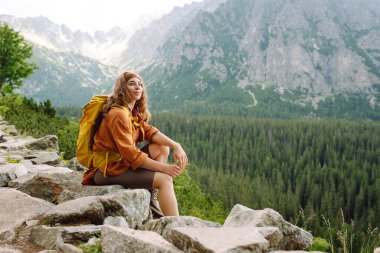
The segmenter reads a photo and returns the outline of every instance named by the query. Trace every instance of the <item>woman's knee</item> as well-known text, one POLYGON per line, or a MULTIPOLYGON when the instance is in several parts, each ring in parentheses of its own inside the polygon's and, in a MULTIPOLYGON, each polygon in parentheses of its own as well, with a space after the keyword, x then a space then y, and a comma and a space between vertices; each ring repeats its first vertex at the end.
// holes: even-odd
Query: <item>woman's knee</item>
POLYGON ((169 147, 161 145, 154 143, 152 144, 150 144, 149 150, 154 160, 156 160, 159 158, 164 158, 165 160, 169 157, 170 151, 169 147))
POLYGON ((158 189, 164 187, 173 187, 173 178, 167 174, 159 172, 156 172, 153 181, 153 187, 158 189))

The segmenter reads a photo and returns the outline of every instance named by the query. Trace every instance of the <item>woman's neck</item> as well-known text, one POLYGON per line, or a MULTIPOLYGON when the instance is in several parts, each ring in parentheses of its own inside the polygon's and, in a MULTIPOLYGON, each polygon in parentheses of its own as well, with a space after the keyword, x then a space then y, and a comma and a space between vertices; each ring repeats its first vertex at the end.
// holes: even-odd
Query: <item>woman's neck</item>
POLYGON ((135 105, 135 101, 131 102, 128 102, 126 103, 127 107, 130 109, 131 113, 135 105))

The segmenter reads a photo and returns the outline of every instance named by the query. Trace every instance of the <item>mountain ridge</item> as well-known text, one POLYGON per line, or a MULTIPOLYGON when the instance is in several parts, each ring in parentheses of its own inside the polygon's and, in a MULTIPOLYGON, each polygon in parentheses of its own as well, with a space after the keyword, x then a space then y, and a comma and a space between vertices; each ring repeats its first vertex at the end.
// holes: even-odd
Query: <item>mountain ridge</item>
MULTIPOLYGON (((303 116, 328 110, 331 115, 335 114, 330 107, 339 107, 341 111, 349 110, 350 104, 354 100, 356 114, 362 106, 364 111, 370 110, 380 115, 379 101, 380 97, 380 39, 380 4, 373 0, 365 0, 365 5, 349 1, 340 1, 322 0, 317 3, 309 1, 284 0, 280 1, 246 0, 207 0, 175 9, 160 19, 143 26, 130 35, 119 31, 120 39, 114 39, 113 54, 106 50, 98 55, 111 55, 114 71, 109 73, 121 72, 125 69, 139 71, 144 77, 150 94, 152 107, 158 110, 182 110, 191 112, 202 111, 204 107, 215 108, 205 111, 220 113, 218 109, 230 104, 240 113, 254 115, 268 107, 272 107, 270 114, 278 114, 283 109, 301 111, 303 116)), ((107 34, 99 32, 96 37, 99 41, 107 41, 107 34)), ((110 84, 106 84, 101 90, 109 91, 110 84)), ((108 65, 110 61, 105 61, 98 57, 98 61, 108 65)), ((62 104, 59 100, 52 103, 62 104)))

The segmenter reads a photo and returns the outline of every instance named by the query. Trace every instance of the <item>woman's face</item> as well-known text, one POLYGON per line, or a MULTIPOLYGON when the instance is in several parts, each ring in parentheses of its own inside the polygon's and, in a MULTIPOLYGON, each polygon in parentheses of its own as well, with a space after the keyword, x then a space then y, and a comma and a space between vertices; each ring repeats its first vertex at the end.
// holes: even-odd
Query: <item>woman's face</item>
POLYGON ((143 85, 139 78, 135 77, 132 77, 134 78, 129 79, 126 86, 127 88, 127 92, 128 92, 130 96, 132 101, 130 102, 135 102, 140 99, 144 90, 143 85))

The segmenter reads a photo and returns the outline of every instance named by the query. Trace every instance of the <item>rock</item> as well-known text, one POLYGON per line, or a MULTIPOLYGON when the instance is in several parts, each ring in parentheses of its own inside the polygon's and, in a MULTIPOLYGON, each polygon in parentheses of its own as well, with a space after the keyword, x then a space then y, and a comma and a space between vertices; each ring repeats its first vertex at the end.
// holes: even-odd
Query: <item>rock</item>
POLYGON ((58 143, 58 139, 57 136, 53 135, 47 135, 38 139, 33 140, 26 144, 25 145, 26 148, 32 150, 48 150, 55 151, 55 152, 59 151, 58 143))
POLYGON ((21 226, 24 222, 44 213, 51 209, 54 205, 46 201, 40 199, 34 198, 26 194, 21 192, 14 189, 4 188, 0 188, 0 201, 1 205, 0 214, 0 240, 9 241, 13 240, 15 236, 14 232, 17 227, 21 226))
MULTIPOLYGON (((269 242, 264 237, 260 230, 268 228, 255 228, 253 229, 248 227, 242 228, 227 227, 215 228, 197 228, 184 227, 180 228, 176 228, 170 229, 167 235, 167 240, 180 249, 186 252, 258 252, 256 253, 266 252, 270 246, 269 242)), ((282 236, 277 228, 271 228, 273 235, 268 237, 276 237, 280 238, 282 236)), ((264 232, 268 235, 268 231, 264 232)), ((275 241, 278 243, 279 239, 275 241)))
POLYGON ((29 220, 25 222, 26 226, 29 227, 37 225, 39 222, 39 220, 29 220))
POLYGON ((380 248, 376 248, 374 251, 374 253, 380 253, 380 248))
POLYGON ((216 228, 221 226, 220 224, 208 221, 205 221, 195 217, 189 216, 180 216, 176 217, 172 216, 168 216, 155 220, 150 220, 143 225, 137 229, 143 230, 152 231, 157 233, 161 235, 165 238, 167 238, 167 234, 169 229, 173 228, 182 227, 188 227, 203 228, 212 227, 216 228))
POLYGON ((225 221, 223 227, 262 227, 271 226, 279 228, 283 234, 283 238, 279 245, 278 249, 293 250, 302 250, 306 249, 311 246, 312 242, 312 235, 304 230, 285 221, 279 213, 271 209, 267 208, 263 210, 253 210, 248 208, 241 205, 235 205, 231 211, 231 212, 225 221))
POLYGON ((37 151, 35 152, 34 152, 29 155, 25 155, 24 157, 26 160, 30 160, 33 164, 43 164, 54 165, 58 165, 61 163, 61 159, 57 152, 56 151, 50 152, 52 151, 37 151))
POLYGON ((150 231, 141 231, 118 227, 110 226, 105 226, 101 233, 102 252, 107 253, 116 253, 123 252, 127 253, 144 252, 150 252, 154 253, 165 252, 169 253, 182 252, 164 239, 158 234, 150 231))
POLYGON ((32 228, 30 236, 30 240, 34 243, 38 245, 42 246, 48 249, 59 249, 60 245, 65 244, 72 244, 85 243, 90 239, 95 236, 100 236, 101 232, 102 226, 88 225, 69 227, 50 227, 43 225, 36 227, 32 228))
POLYGON ((7 125, 1 124, 0 127, 0 132, 1 130, 4 134, 5 135, 15 136, 19 135, 19 134, 14 125, 5 124, 7 125))
POLYGON ((28 171, 24 164, 7 164, 5 165, 1 165, 0 168, 0 185, 1 187, 6 186, 8 186, 8 183, 12 180, 22 176, 28 174, 28 171))
POLYGON ((62 244, 57 247, 60 252, 67 253, 82 253, 84 252, 80 249, 71 244, 67 244, 66 243, 62 244))
POLYGON ((83 166, 78 162, 76 157, 75 157, 71 159, 68 164, 69 168, 70 168, 76 171, 86 171, 86 168, 83 166))
POLYGON ((115 217, 109 216, 104 220, 104 225, 110 225, 120 227, 128 227, 129 229, 129 226, 124 217, 120 216, 115 217))
POLYGON ((9 186, 17 189, 34 197, 37 197, 48 201, 57 204, 74 199, 87 196, 94 196, 103 195, 124 189, 121 185, 99 186, 83 186, 81 183, 82 177, 82 173, 73 171, 65 167, 55 167, 48 165, 33 165, 27 166, 19 164, 6 167, 3 171, 3 166, 0 166, 0 186, 9 186))
POLYGON ((22 252, 9 246, 0 246, 0 253, 22 253, 22 252))
POLYGON ((102 224, 106 216, 123 216, 129 225, 133 228, 142 224, 147 218, 149 214, 149 193, 147 190, 139 189, 137 190, 124 190, 101 196, 93 196, 80 198, 59 204, 43 215, 42 219, 52 224, 59 223, 64 224, 83 223, 102 224))
MULTIPOLYGON (((82 176, 67 168, 63 168, 65 169, 60 173, 49 174, 45 173, 30 173, 28 176, 19 178, 10 182, 9 185, 11 187, 15 187, 19 190, 30 195, 31 196, 43 199, 52 203, 57 203, 60 196, 65 189, 70 189, 73 191, 77 191, 82 188, 80 181, 82 176)), ((55 172, 55 169, 51 170, 55 172)), ((56 170, 59 171, 59 169, 56 170)))

